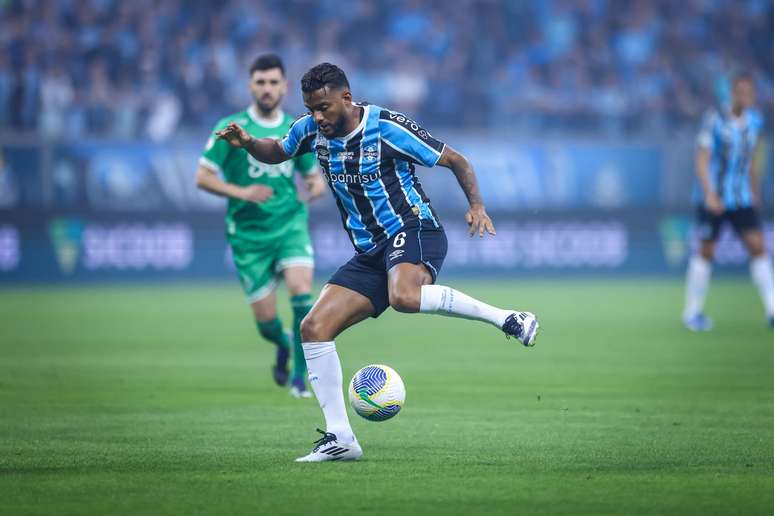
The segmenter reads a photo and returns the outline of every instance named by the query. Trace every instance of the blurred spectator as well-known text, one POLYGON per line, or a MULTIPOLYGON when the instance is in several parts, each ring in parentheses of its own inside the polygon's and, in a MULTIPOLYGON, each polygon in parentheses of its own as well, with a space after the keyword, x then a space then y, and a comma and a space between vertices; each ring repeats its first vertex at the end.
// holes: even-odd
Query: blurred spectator
POLYGON ((5 159, 2 150, 0 150, 0 208, 9 208, 14 207, 18 204, 19 198, 19 189, 12 171, 5 159))
POLYGON ((16 85, 16 81, 8 60, 8 55, 4 52, 0 51, 0 127, 5 127, 11 125, 11 103, 16 85))
POLYGON ((74 92, 72 83, 61 64, 57 63, 48 67, 41 80, 41 111, 38 125, 41 133, 48 137, 60 137, 68 133, 67 119, 70 108, 74 101, 74 92))
POLYGON ((181 132, 206 132, 221 115, 243 108, 250 100, 244 87, 249 63, 260 52, 272 50, 285 57, 291 86, 288 109, 299 114, 303 109, 297 82, 305 69, 323 59, 337 62, 350 74, 357 98, 403 110, 430 126, 459 126, 627 134, 693 128, 701 108, 723 98, 727 75, 742 67, 751 71, 759 82, 760 104, 771 120, 774 108, 774 2, 764 0, 530 0, 519 3, 484 0, 355 0, 344 5, 334 0, 224 0, 218 3, 146 0, 36 1, 0 1, 0 127, 38 130, 49 137, 86 134, 104 137, 166 139, 181 132))

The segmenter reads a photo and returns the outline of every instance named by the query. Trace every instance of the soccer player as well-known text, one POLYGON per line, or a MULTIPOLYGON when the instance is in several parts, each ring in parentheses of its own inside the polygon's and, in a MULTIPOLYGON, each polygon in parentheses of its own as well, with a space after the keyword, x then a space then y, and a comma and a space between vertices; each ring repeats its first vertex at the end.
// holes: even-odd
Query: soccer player
POLYGON ((760 184, 757 146, 763 123, 761 115, 753 108, 755 101, 755 89, 752 76, 740 73, 733 79, 730 106, 721 111, 711 110, 706 113, 698 137, 695 163, 699 194, 698 222, 700 246, 697 254, 691 258, 687 273, 686 300, 683 315, 684 326, 693 331, 710 331, 713 322, 704 314, 703 309, 709 283, 716 242, 723 224, 729 222, 751 256, 750 269, 751 277, 758 289, 765 308, 769 326, 774 327, 774 274, 771 260, 766 252, 758 208, 760 204, 760 184))
POLYGON ((325 417, 327 429, 310 454, 296 460, 302 462, 358 459, 363 453, 349 423, 342 390, 342 371, 334 340, 345 329, 369 317, 377 317, 389 306, 398 311, 409 313, 423 312, 487 322, 528 346, 534 345, 538 324, 535 316, 527 312, 500 309, 472 298, 450 287, 435 284, 447 250, 447 240, 443 229, 415 174, 414 164, 430 167, 438 165, 452 169, 471 206, 465 215, 471 234, 496 233, 482 201, 475 174, 468 160, 406 116, 374 105, 353 102, 348 80, 341 68, 323 62, 309 70, 302 78, 301 85, 304 101, 309 113, 296 120, 282 141, 253 138, 235 122, 216 134, 234 146, 244 148, 258 160, 278 163, 310 151, 314 151, 338 206, 344 226, 357 253, 331 277, 301 328, 311 384, 325 417))
MULTIPOLYGON (((305 204, 298 199, 294 179, 294 172, 300 173, 311 198, 324 193, 325 184, 316 168, 313 154, 298 153, 290 160, 276 165, 255 158, 242 149, 234 148, 212 134, 200 159, 196 177, 197 187, 229 199, 226 220, 227 236, 242 286, 251 306, 259 334, 276 345, 276 362, 272 371, 275 382, 282 387, 288 383, 291 338, 294 346, 293 367, 290 394, 300 398, 308 398, 312 395, 306 386, 306 366, 301 345, 300 323, 312 307, 313 252, 308 229, 308 213, 305 204), (292 336, 285 332, 277 315, 275 290, 280 275, 284 279, 290 293, 294 319, 292 336)), ((245 110, 222 119, 216 124, 215 131, 219 131, 231 123, 239 123, 250 136, 276 141, 287 133, 293 121, 280 107, 287 90, 287 82, 282 61, 276 55, 268 54, 257 58, 249 69, 249 88, 255 101, 245 110)))

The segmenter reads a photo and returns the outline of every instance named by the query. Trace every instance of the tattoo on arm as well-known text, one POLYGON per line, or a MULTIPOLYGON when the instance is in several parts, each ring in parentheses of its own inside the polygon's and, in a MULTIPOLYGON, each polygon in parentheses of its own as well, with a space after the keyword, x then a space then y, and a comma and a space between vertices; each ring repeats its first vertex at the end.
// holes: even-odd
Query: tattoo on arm
POLYGON ((466 158, 454 150, 447 146, 439 162, 440 165, 450 168, 456 177, 459 184, 466 196, 470 205, 479 204, 483 204, 483 200, 481 196, 476 176, 474 171, 471 165, 466 158))

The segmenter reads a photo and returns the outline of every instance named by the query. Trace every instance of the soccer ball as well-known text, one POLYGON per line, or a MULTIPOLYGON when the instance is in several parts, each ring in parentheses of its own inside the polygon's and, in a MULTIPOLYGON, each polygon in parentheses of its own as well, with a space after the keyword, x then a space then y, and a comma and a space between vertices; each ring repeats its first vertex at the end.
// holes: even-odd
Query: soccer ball
POLYGON ((400 411, 405 401, 406 393, 404 383, 396 371, 386 365, 372 364, 362 368, 354 375, 349 385, 349 396, 350 404, 357 414, 370 421, 384 421, 393 417, 400 411))

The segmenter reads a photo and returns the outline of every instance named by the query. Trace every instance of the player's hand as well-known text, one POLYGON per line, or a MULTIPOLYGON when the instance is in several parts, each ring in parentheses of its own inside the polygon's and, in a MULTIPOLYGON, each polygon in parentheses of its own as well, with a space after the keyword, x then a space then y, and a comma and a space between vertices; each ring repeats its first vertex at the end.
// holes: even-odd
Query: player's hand
POLYGON ((231 146, 238 147, 245 147, 251 139, 250 135, 240 126, 232 121, 223 129, 215 133, 218 138, 226 140, 231 146))
POLYGON ((469 227, 469 236, 474 236, 477 232, 481 238, 486 230, 490 235, 495 235, 496 231, 490 218, 486 212, 484 206, 480 204, 476 204, 471 206, 467 213, 465 215, 465 219, 469 227))
POLYGON ((255 184, 241 188, 241 199, 245 201, 260 203, 265 201, 273 195, 273 188, 262 185, 255 184))
POLYGON ((304 179, 305 184, 310 200, 320 196, 325 192, 325 183, 319 173, 314 172, 304 179))
POLYGON ((715 215, 721 215, 725 209, 722 201, 718 195, 714 192, 710 192, 705 195, 705 204, 707 211, 715 215))

